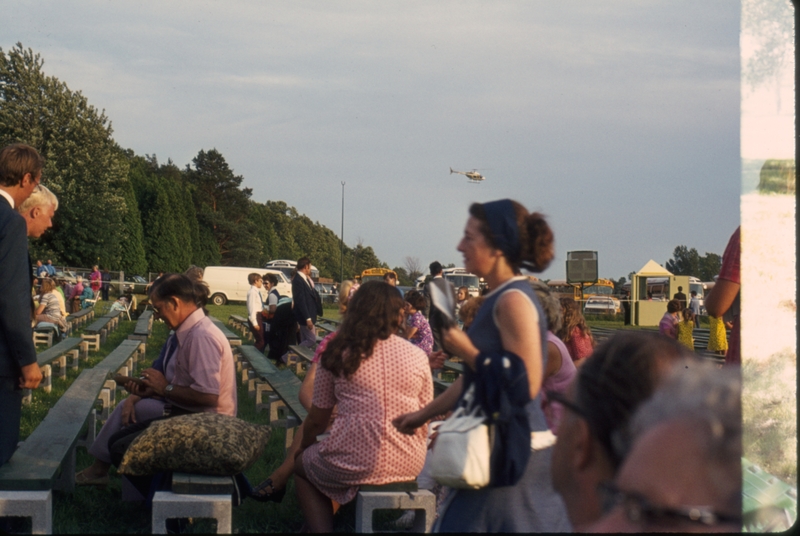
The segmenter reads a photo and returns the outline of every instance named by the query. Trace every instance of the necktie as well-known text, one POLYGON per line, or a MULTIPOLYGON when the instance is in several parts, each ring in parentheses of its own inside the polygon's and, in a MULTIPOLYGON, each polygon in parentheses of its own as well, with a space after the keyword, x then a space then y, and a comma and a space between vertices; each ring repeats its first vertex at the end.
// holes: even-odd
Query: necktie
POLYGON ((164 359, 164 363, 163 367, 164 369, 164 373, 166 376, 167 367, 169 360, 176 354, 178 343, 176 334, 171 334, 166 344, 166 351, 164 359))

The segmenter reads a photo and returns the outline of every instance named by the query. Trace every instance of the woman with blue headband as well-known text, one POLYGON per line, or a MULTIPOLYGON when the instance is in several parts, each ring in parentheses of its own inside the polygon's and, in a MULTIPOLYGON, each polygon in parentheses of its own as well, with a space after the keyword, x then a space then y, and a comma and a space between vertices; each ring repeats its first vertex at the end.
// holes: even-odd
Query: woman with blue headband
POLYGON ((474 384, 474 394, 496 430, 491 457, 490 485, 480 489, 452 489, 440 509, 436 529, 440 532, 555 532, 571 530, 563 503, 552 487, 549 470, 552 448, 555 438, 549 430, 541 407, 540 392, 547 353, 545 317, 526 277, 521 275, 521 268, 535 272, 542 272, 554 257, 553 233, 540 213, 530 213, 516 201, 505 199, 483 204, 473 204, 458 250, 463 254, 465 270, 485 278, 491 288, 468 330, 463 332, 454 327, 444 333, 443 340, 447 351, 462 358, 466 365, 464 373, 449 389, 420 411, 400 416, 393 422, 399 430, 409 434, 433 417, 447 412, 459 404, 464 393, 474 384))

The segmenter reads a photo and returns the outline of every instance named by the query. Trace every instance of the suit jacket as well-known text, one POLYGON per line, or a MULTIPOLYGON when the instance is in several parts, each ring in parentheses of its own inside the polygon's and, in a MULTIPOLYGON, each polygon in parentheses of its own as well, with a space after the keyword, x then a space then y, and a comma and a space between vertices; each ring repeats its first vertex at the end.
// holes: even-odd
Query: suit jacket
POLYGON ((315 289, 311 288, 302 274, 297 273, 292 280, 292 288, 293 310, 294 316, 297 322, 302 326, 306 326, 306 320, 310 318, 316 324, 319 296, 315 289))
POLYGON ((20 367, 36 362, 36 351, 33 344, 29 310, 31 306, 31 277, 32 271, 28 255, 27 233, 25 220, 10 205, 5 197, 0 196, 0 297, 0 372, 0 376, 18 378, 21 374, 20 367))

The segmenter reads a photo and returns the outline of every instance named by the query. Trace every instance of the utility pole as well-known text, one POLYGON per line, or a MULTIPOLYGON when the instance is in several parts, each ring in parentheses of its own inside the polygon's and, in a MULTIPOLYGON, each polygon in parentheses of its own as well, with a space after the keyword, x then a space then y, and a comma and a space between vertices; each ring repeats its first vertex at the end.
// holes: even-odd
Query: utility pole
POLYGON ((344 193, 345 181, 341 181, 342 191, 342 204, 341 227, 341 232, 340 237, 341 241, 340 246, 340 260, 341 262, 340 267, 340 284, 344 281, 343 274, 344 248, 343 236, 344 222, 344 206, 345 198, 344 193))

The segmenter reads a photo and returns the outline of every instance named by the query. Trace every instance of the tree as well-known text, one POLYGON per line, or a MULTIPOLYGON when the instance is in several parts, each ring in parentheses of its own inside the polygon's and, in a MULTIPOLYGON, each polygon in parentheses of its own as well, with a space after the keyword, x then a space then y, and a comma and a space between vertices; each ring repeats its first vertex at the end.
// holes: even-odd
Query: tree
POLYGON ((422 273, 422 267, 419 258, 417 257, 406 256, 404 260, 405 264, 404 265, 406 269, 409 280, 415 281, 422 273))
POLYGON ((414 286, 415 280, 410 278, 405 268, 401 267, 396 267, 392 269, 397 273, 398 279, 398 285, 405 286, 414 286))
POLYGON ((97 263, 115 270, 123 264, 138 266, 142 260, 135 256, 141 253, 135 248, 130 250, 123 241, 136 231, 125 226, 131 215, 126 201, 128 164, 112 138, 111 126, 104 113, 91 106, 81 93, 72 91, 55 77, 44 75, 42 58, 19 43, 6 53, 0 48, 0 146, 15 142, 23 142, 35 147, 46 159, 43 175, 46 185, 59 197, 59 209, 54 217, 53 228, 43 236, 40 245, 61 263, 88 267, 97 263))
POLYGON ((246 265, 254 263, 263 254, 260 249, 255 226, 247 218, 250 206, 249 199, 252 194, 252 188, 239 188, 244 178, 234 174, 221 154, 215 148, 208 151, 201 150, 192 161, 192 166, 187 165, 185 175, 189 183, 194 186, 193 194, 197 216, 200 226, 208 228, 213 236, 218 248, 222 264, 227 265, 246 265))
POLYGON ((714 276, 718 274, 721 267, 721 257, 714 253, 710 253, 706 252, 704 256, 700 256, 695 248, 690 249, 682 245, 675 248, 673 255, 673 259, 668 260, 665 264, 665 268, 673 274, 678 275, 693 276, 697 277, 703 281, 712 281, 714 276))
POLYGON ((674 275, 682 275, 693 276, 699 273, 699 254, 695 248, 689 249, 685 246, 681 245, 675 248, 673 254, 673 259, 668 260, 665 265, 665 268, 674 275))
POLYGON ((712 281, 714 277, 719 274, 721 267, 722 260, 719 254, 711 253, 707 252, 704 257, 701 257, 700 262, 700 268, 698 276, 702 281, 712 281))
POLYGON ((626 278, 623 276, 618 279, 619 280, 615 280, 611 279, 614 285, 614 293, 617 294, 621 293, 622 286, 626 283, 626 278))

